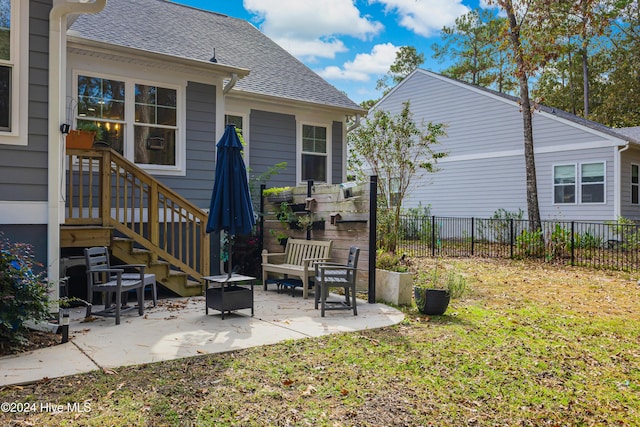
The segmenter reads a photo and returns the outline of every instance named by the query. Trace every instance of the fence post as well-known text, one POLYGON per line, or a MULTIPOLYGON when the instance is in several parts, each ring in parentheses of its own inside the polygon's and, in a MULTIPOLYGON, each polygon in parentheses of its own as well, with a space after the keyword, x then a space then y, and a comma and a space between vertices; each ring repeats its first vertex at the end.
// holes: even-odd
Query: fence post
POLYGON ((435 257, 435 242, 436 240, 435 235, 436 237, 435 228, 435 216, 432 216, 432 227, 431 225, 432 231, 431 241, 432 253, 432 257, 435 257))
POLYGON ((574 237, 575 229, 575 221, 572 221, 571 224, 571 266, 575 266, 575 253, 574 249, 575 243, 574 237))
POLYGON ((474 253, 474 228, 475 230, 474 223, 475 225, 474 217, 472 217, 471 220, 471 254, 473 257, 474 253))
MULTIPOLYGON (((312 194, 312 190, 314 182, 313 180, 308 180, 307 183, 307 198, 311 198, 312 194)), ((311 228, 307 226, 306 235, 306 240, 311 240, 311 228)), ((307 210, 307 214, 309 215, 309 213, 307 210)))
POLYGON ((376 263, 377 221, 377 176, 375 175, 370 176, 370 189, 369 222, 369 272, 368 295, 368 303, 375 303, 376 301, 375 283, 376 279, 376 263))
POLYGON ((509 219, 510 223, 510 258, 513 259, 514 255, 514 222, 513 218, 511 218, 509 219))
POLYGON ((266 184, 260 184, 260 197, 259 210, 260 208, 259 223, 259 253, 261 254, 264 247, 264 198, 263 193, 266 188, 266 184))

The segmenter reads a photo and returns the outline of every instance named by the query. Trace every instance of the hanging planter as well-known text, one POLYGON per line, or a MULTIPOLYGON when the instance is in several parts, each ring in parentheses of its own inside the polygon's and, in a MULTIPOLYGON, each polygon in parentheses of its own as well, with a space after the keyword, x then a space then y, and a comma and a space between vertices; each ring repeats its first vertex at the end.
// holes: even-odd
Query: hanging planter
POLYGON ((266 198, 268 202, 273 203, 291 202, 293 199, 293 192, 291 187, 273 187, 275 188, 264 189, 263 194, 266 198))

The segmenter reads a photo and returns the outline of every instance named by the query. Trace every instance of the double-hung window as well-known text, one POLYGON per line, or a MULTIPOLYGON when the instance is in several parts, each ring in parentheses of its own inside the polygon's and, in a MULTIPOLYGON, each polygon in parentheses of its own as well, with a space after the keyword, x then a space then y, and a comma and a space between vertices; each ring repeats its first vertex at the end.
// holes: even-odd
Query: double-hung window
POLYGON ((139 82, 126 79, 99 77, 79 74, 77 78, 77 110, 76 123, 79 127, 88 122, 96 124, 102 129, 102 141, 137 164, 165 171, 178 170, 178 143, 179 137, 178 88, 139 82))
POLYGON ((0 131, 8 132, 12 131, 12 77, 14 65, 14 58, 12 54, 13 37, 16 37, 12 31, 12 12, 11 8, 12 2, 9 0, 0 0, 0 131))
POLYGON ((312 180, 316 182, 327 182, 328 144, 326 127, 309 125, 302 125, 302 132, 301 169, 301 181, 312 180))
POLYGON ((594 203, 605 203, 605 162, 595 162, 593 163, 588 163, 561 165, 554 166, 554 203, 559 204, 573 204, 579 202, 583 204, 594 203))
POLYGON ((605 164, 600 162, 601 163, 585 163, 581 164, 581 203, 604 203, 605 199, 604 191, 605 187, 605 164))
POLYGON ((636 205, 640 204, 639 190, 640 182, 640 166, 636 164, 631 164, 631 203, 636 205))
POLYGON ((28 50, 29 30, 28 18, 29 4, 28 0, 0 0, 0 144, 27 145, 28 99, 28 83, 29 54, 28 50))
POLYGON ((554 167, 554 203, 560 204, 561 203, 576 203, 576 170, 575 165, 559 165, 554 167))

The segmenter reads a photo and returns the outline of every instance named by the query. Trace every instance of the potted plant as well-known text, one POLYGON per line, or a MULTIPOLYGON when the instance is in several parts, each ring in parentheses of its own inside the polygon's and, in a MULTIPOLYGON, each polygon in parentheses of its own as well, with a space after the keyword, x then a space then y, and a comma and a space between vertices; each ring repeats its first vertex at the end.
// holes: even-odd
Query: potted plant
POLYGON ((79 121, 76 129, 70 130, 66 137, 66 144, 67 148, 88 149, 92 148, 95 140, 102 140, 103 134, 103 129, 94 122, 88 121, 79 121))
POLYGON ((285 247, 289 238, 289 236, 285 233, 279 230, 275 230, 271 229, 270 232, 275 238, 279 244, 285 247))
POLYGON ((411 305, 412 297, 412 291, 414 274, 409 269, 409 264, 404 255, 401 256, 395 253, 379 249, 376 254, 376 294, 377 298, 383 301, 397 305, 411 305))
POLYGON ((414 296, 417 308, 421 313, 429 315, 443 315, 449 304, 451 298, 457 298, 463 293, 466 287, 466 281, 465 277, 453 271, 449 271, 444 274, 439 273, 437 263, 431 275, 425 273, 421 274, 417 283, 414 287, 414 296))
POLYGON ((280 207, 276 215, 278 220, 284 225, 291 229, 300 229, 299 220, 298 216, 293 211, 291 205, 287 202, 281 202, 280 207))
POLYGON ((274 187, 263 190, 263 196, 266 197, 267 201, 273 203, 291 202, 293 200, 293 196, 292 187, 274 187))

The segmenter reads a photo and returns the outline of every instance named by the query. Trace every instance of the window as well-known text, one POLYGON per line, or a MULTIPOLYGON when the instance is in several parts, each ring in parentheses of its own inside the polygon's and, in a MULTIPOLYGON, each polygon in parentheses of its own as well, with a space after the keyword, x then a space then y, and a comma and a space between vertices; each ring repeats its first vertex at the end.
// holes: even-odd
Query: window
POLYGON ((125 82, 94 77, 78 76, 78 99, 77 110, 78 116, 77 127, 81 128, 85 123, 94 123, 102 128, 102 141, 106 143, 121 154, 124 154, 125 100, 125 82))
POLYGON ((177 99, 177 93, 175 89, 135 84, 135 103, 134 162, 139 164, 176 165, 177 99))
POLYGON ((102 128, 102 141, 137 164, 155 167, 167 171, 179 168, 177 143, 179 130, 178 123, 178 89, 155 85, 110 78, 82 75, 77 75, 77 126, 81 127, 85 122, 93 122, 102 128))
POLYGON ((12 40, 12 35, 11 2, 8 0, 0 0, 0 131, 11 131, 12 123, 11 109, 12 77, 13 59, 11 54, 12 40))
POLYGON ((242 134, 243 126, 243 117, 241 116, 229 115, 225 115, 225 125, 229 125, 231 124, 235 125, 236 129, 242 134))
POLYGON ((575 203, 579 199, 576 197, 577 183, 579 182, 580 195, 579 197, 580 203, 604 203, 605 199, 605 162, 599 162, 597 163, 582 163, 576 170, 576 165, 560 165, 554 166, 554 203, 559 204, 564 204, 575 203))
POLYGON ((327 128, 318 126, 306 125, 302 125, 302 162, 301 177, 302 181, 312 180, 316 182, 327 182, 327 163, 328 159, 327 150, 327 128))
POLYGON ((639 195, 639 183, 640 185, 639 176, 639 171, 640 167, 636 164, 632 164, 631 167, 631 204, 640 204, 639 195))
POLYGON ((581 203, 604 203, 604 178, 605 172, 604 163, 586 163, 581 165, 581 203))
POLYGON ((559 166, 554 166, 554 203, 576 203, 576 179, 575 175, 576 173, 574 165, 561 165, 559 166))

